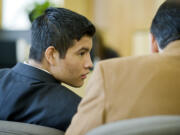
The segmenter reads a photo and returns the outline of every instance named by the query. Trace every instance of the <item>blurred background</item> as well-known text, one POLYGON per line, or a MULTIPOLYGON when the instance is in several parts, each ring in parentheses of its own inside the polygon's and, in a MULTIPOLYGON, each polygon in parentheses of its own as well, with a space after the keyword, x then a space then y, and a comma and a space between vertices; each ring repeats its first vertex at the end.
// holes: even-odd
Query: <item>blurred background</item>
MULTIPOLYGON (((92 55, 94 63, 100 60, 115 57, 121 57, 135 55, 142 55, 150 53, 149 38, 149 30, 151 23, 153 17, 157 9, 161 3, 166 0, 48 0, 28 0, 30 1, 22 0, 0 0, 0 68, 7 67, 11 67, 18 62, 22 62, 28 58, 29 48, 31 44, 30 41, 30 35, 29 30, 31 26, 31 21, 40 14, 43 10, 49 6, 62 7, 68 8, 81 14, 85 16, 94 23, 98 31, 93 41, 94 45, 92 55)), ((85 94, 80 90, 75 91, 82 96, 85 94)))

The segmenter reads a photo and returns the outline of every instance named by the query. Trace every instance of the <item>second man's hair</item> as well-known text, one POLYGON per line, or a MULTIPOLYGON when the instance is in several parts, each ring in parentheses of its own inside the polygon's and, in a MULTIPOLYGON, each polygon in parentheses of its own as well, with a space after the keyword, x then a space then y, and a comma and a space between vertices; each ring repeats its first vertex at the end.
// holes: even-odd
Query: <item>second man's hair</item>
POLYGON ((176 40, 180 39, 180 0, 167 0, 161 5, 154 18, 152 22, 151 28, 151 32, 154 36, 156 39, 158 43, 160 48, 163 49, 171 42, 176 40))

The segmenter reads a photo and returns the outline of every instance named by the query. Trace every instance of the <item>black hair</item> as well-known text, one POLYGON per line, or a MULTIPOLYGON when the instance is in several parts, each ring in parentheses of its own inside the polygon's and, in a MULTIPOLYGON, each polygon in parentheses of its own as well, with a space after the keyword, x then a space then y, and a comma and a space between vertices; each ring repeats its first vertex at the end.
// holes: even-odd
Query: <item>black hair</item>
POLYGON ((154 36, 158 43, 160 48, 163 49, 171 42, 180 39, 180 1, 178 0, 166 0, 160 7, 157 12, 152 22, 151 28, 151 32, 154 36))
POLYGON ((50 46, 54 46, 58 51, 60 54, 60 58, 64 58, 68 49, 69 48, 73 46, 75 40, 79 41, 83 36, 86 36, 93 37, 93 36, 95 32, 95 28, 93 24, 85 17, 79 14, 67 9, 63 8, 57 8, 51 7, 47 9, 46 9, 45 13, 33 21, 31 29, 31 45, 29 58, 41 62, 42 59, 44 55, 45 50, 50 46))

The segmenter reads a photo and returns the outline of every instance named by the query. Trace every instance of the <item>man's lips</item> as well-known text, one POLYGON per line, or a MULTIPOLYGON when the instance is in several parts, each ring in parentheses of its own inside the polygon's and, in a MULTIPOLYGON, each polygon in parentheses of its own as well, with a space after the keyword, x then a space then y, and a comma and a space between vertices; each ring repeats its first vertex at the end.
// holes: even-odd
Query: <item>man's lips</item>
POLYGON ((88 73, 81 75, 81 77, 82 79, 86 79, 87 75, 89 72, 88 73))

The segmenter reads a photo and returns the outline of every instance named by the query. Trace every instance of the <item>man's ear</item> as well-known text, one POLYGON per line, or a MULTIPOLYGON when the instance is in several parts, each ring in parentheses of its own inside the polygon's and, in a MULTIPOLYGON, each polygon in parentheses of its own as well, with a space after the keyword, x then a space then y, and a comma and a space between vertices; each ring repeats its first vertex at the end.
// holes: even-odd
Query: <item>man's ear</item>
POLYGON ((52 65, 55 65, 57 52, 55 48, 53 46, 49 46, 45 51, 45 52, 44 56, 48 63, 52 65))
POLYGON ((158 43, 153 34, 151 33, 150 32, 150 37, 151 47, 151 51, 154 53, 158 53, 159 52, 158 43))

